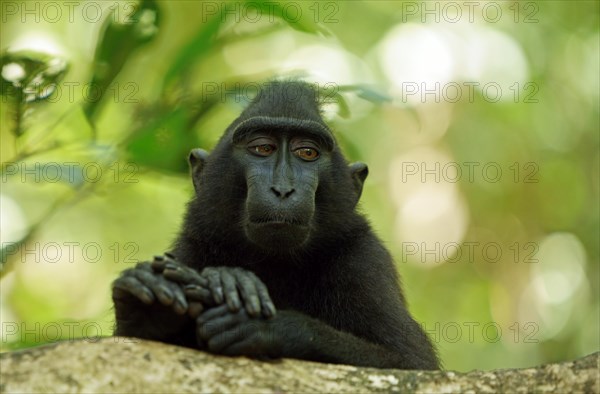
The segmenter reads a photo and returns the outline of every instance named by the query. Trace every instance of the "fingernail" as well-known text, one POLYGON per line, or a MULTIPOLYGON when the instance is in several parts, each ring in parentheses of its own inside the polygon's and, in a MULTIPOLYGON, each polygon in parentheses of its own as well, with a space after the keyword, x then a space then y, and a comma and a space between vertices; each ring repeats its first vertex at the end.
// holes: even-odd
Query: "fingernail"
POLYGON ((187 311, 187 306, 183 304, 182 304, 180 300, 179 299, 176 303, 175 308, 177 314, 182 315, 187 311))
POLYGON ((174 296, 171 291, 165 289, 161 289, 162 296, 168 300, 169 301, 170 301, 174 300, 174 296))
POLYGON ((152 294, 149 290, 145 289, 143 291, 143 299, 142 301, 147 304, 151 304, 153 302, 153 298, 152 294))
POLYGON ((227 304, 230 311, 235 312, 239 310, 239 306, 237 305, 238 303, 233 300, 227 300, 227 304))

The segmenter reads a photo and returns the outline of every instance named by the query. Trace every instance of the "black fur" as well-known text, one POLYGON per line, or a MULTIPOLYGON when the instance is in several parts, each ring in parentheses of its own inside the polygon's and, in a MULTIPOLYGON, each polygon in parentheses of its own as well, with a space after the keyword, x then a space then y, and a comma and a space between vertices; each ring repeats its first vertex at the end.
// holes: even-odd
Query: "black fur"
MULTIPOLYGON (((269 296, 277 310, 266 317, 256 310, 221 306, 226 301, 217 296, 190 297, 187 289, 187 304, 197 303, 204 312, 185 317, 180 310, 173 311, 177 301, 142 303, 131 298, 133 284, 116 286, 117 334, 145 337, 206 349, 218 353, 259 357, 292 357, 317 361, 389 368, 418 369, 438 369, 440 364, 429 339, 408 312, 391 256, 372 231, 367 221, 355 210, 368 169, 363 163, 348 165, 320 114, 316 92, 311 86, 298 82, 272 82, 228 128, 210 156, 198 150, 191 157, 196 194, 189 204, 182 229, 173 249, 174 259, 165 266, 162 259, 154 265, 162 267, 148 281, 161 281, 149 291, 170 287, 174 299, 183 297, 181 287, 196 280, 196 289, 211 294, 206 288, 207 267, 220 267, 225 276, 233 269, 242 268, 236 273, 250 272, 256 274, 247 283, 265 284, 269 295, 262 298, 264 311, 269 296), (295 135, 307 135, 319 144, 321 155, 316 162, 303 162, 282 151, 295 135), (246 147, 247 137, 254 133, 266 133, 278 142, 277 153, 282 158, 251 156, 246 147), (265 228, 269 236, 261 238, 263 233, 248 229, 254 217, 283 221, 287 224, 265 228), (148 313, 173 316, 173 324, 151 322, 139 316, 135 302, 148 313), (279 193, 272 190, 286 190, 292 197, 285 199, 279 193), (278 171, 284 171, 291 177, 278 177, 278 171), (148 332, 147 324, 155 326, 148 332)), ((239 296, 246 305, 251 298, 247 293, 239 296)))

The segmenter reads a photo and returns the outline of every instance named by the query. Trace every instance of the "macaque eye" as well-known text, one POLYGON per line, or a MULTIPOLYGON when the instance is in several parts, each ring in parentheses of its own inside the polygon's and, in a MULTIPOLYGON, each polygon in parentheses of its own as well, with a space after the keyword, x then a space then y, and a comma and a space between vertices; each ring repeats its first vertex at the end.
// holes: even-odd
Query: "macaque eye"
POLYGON ((276 149, 274 145, 268 144, 260 144, 262 145, 257 145, 251 146, 248 148, 250 152, 256 155, 265 157, 271 155, 275 150, 276 149))
POLYGON ((302 147, 304 148, 299 148, 295 150, 294 149, 294 154, 301 159, 305 161, 313 161, 319 158, 320 154, 319 153, 316 149, 308 147, 302 147))

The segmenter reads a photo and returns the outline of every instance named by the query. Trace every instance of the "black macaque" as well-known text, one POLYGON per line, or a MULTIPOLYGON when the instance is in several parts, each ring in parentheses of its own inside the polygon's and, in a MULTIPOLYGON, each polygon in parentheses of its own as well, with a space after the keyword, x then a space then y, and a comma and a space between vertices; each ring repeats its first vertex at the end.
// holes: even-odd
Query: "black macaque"
POLYGON ((347 164, 330 130, 321 117, 317 92, 310 84, 294 82, 268 82, 256 98, 228 128, 211 154, 199 149, 193 150, 190 159, 195 195, 189 204, 183 227, 170 253, 125 271, 112 285, 116 314, 116 334, 157 340, 197 348, 224 355, 241 355, 266 359, 283 357, 384 368, 419 369, 439 369, 439 362, 432 344, 408 312, 391 256, 356 209, 368 170, 364 163, 347 164))

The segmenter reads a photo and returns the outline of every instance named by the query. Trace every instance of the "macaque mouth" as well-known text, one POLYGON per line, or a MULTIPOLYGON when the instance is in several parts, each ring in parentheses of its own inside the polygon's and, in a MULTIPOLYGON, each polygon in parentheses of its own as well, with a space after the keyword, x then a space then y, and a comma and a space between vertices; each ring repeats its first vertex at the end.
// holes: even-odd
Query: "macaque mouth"
POLYGON ((308 226, 308 220, 300 220, 299 218, 278 216, 264 216, 262 217, 253 217, 249 218, 250 224, 255 225, 265 225, 286 226, 286 225, 303 227, 301 226, 308 226))

